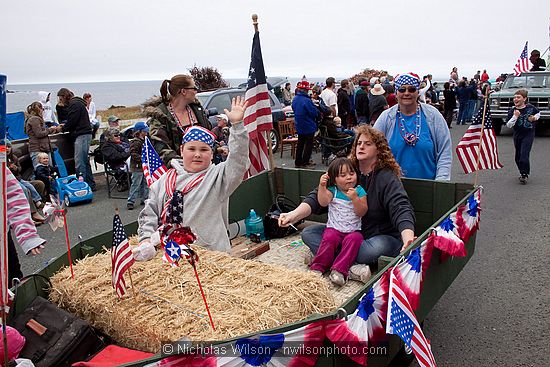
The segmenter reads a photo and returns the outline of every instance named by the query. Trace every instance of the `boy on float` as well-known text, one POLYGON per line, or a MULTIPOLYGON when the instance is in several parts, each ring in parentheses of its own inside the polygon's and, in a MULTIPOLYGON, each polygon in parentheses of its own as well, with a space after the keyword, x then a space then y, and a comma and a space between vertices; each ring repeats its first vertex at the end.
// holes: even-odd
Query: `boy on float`
POLYGON ((138 260, 149 260, 155 256, 156 251, 154 246, 160 243, 159 227, 165 222, 166 203, 169 203, 175 190, 179 190, 183 195, 183 211, 181 224, 190 227, 197 237, 197 244, 211 250, 229 252, 231 247, 227 231, 228 223, 228 201, 230 196, 240 184, 250 164, 248 133, 242 121, 247 104, 242 98, 238 97, 232 100, 231 111, 224 111, 231 122, 229 145, 230 152, 226 161, 216 165, 212 164, 215 135, 201 126, 191 126, 185 131, 180 149, 182 159, 172 160, 172 168, 151 185, 148 199, 138 218, 138 234, 140 245, 134 251, 134 257, 138 260))

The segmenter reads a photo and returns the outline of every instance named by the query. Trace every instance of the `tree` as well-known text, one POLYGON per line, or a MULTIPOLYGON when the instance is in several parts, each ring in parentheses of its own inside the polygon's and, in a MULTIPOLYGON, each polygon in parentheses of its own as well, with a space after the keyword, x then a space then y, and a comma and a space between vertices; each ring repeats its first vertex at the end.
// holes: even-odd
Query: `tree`
POLYGON ((218 89, 224 87, 228 87, 229 85, 222 77, 221 73, 217 69, 213 67, 199 67, 195 65, 192 69, 188 69, 190 73, 198 87, 203 91, 218 89))

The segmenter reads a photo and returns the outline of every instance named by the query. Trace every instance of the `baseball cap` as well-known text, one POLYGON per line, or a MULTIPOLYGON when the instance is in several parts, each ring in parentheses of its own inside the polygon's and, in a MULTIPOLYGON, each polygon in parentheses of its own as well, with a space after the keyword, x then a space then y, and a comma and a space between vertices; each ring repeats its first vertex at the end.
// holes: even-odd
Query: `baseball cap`
POLYGON ((118 117, 114 115, 110 115, 108 118, 108 122, 111 123, 121 120, 118 117))
POLYGON ((136 123, 135 123, 134 127, 134 131, 142 131, 149 132, 149 128, 145 122, 141 121, 136 123))

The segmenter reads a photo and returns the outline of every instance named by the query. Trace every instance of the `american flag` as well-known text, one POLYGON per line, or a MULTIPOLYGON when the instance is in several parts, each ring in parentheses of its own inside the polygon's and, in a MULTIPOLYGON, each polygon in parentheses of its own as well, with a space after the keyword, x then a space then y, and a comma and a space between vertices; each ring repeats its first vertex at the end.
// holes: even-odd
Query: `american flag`
POLYGON ((147 184, 149 187, 164 174, 167 170, 161 159, 153 147, 148 137, 145 137, 145 141, 142 150, 142 166, 144 174, 147 184))
POLYGON ((413 351, 420 366, 436 366, 435 359, 432 353, 430 343, 426 338, 419 324, 406 296, 401 287, 400 282, 392 270, 390 276, 390 282, 388 304, 388 310, 386 330, 387 334, 395 334, 399 336, 409 348, 413 351))
POLYGON ((267 141, 266 134, 269 134, 273 126, 272 121, 272 115, 270 101, 260 45, 259 32, 255 32, 253 40, 250 66, 248 80, 247 90, 245 96, 248 106, 245 112, 244 123, 247 128, 249 136, 249 156, 251 161, 251 165, 246 175, 248 177, 254 176, 266 169, 269 165, 267 141))
POLYGON ((480 108, 473 121, 463 137, 458 144, 456 148, 456 153, 465 173, 470 173, 482 169, 499 169, 504 166, 499 162, 497 140, 492 126, 489 106, 487 104, 486 108, 485 123, 482 131, 483 107, 480 108), (480 151, 479 166, 477 166, 478 156, 480 151))
POLYGON ((127 290, 124 278, 124 273, 133 265, 134 261, 125 231, 120 218, 118 214, 115 214, 113 221, 113 245, 111 249, 112 269, 112 284, 118 296, 123 297, 127 290))
POLYGON ((526 42, 525 46, 514 68, 514 72, 516 76, 520 75, 522 72, 526 72, 530 69, 529 65, 528 50, 528 42, 526 42))

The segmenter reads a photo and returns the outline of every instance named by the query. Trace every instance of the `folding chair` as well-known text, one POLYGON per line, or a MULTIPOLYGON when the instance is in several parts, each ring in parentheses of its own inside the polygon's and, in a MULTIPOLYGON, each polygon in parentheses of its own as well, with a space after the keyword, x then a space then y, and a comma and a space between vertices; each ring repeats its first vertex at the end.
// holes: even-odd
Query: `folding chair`
POLYGON ((281 151, 281 158, 282 158, 284 150, 285 145, 290 145, 291 155, 292 158, 295 158, 296 146, 298 140, 295 129, 294 124, 294 119, 289 119, 278 122, 278 127, 280 139, 281 148, 280 153, 281 151))

